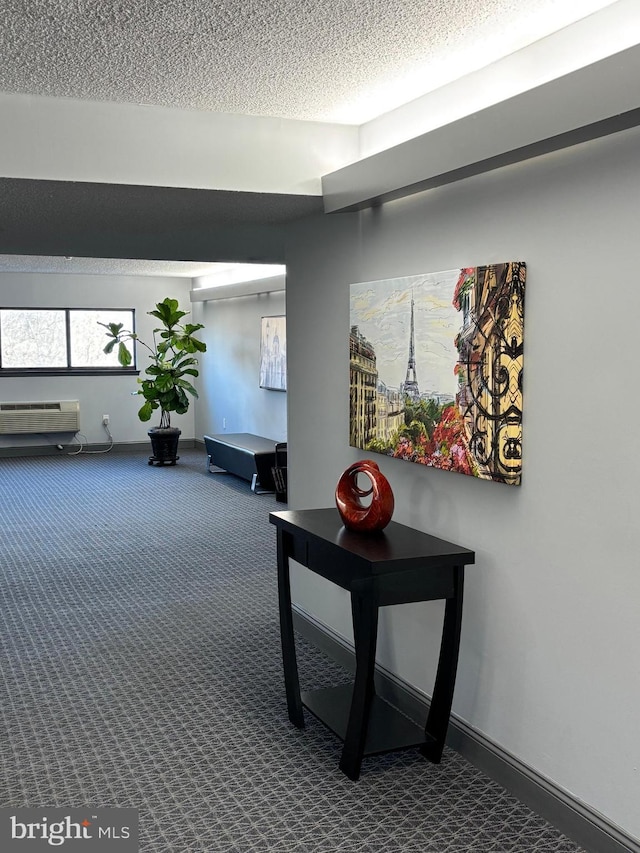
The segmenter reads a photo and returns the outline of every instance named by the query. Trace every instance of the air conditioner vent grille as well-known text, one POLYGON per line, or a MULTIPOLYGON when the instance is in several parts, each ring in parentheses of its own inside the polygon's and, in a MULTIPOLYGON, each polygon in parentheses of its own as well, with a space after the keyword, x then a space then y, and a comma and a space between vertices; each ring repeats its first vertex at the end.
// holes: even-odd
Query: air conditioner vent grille
POLYGON ((42 402, 40 403, 4 403, 0 404, 0 411, 22 411, 45 410, 50 410, 61 411, 61 402, 42 402))
POLYGON ((47 401, 45 402, 18 402, 0 403, 0 435, 64 432, 76 432, 80 429, 79 418, 79 401, 47 401))

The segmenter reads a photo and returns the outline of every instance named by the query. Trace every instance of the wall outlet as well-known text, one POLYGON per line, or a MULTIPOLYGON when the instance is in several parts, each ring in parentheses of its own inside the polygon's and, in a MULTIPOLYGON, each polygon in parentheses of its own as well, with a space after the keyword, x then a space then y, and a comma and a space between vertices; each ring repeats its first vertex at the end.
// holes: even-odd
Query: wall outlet
POLYGON ((226 430, 226 418, 223 418, 223 430, 226 430))
POLYGON ((107 425, 108 425, 110 421, 110 417, 109 414, 103 414, 102 419, 102 424, 106 426, 107 425))

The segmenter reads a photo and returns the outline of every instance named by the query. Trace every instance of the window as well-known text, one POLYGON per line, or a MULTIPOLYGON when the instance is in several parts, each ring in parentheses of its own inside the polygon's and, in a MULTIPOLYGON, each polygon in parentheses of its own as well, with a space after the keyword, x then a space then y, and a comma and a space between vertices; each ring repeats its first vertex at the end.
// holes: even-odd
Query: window
POLYGON ((65 374, 136 373, 135 364, 127 368, 120 367, 117 357, 117 347, 110 355, 102 352, 107 342, 106 331, 99 323, 122 323, 124 328, 135 330, 135 312, 130 310, 41 309, 1 308, 0 313, 0 374, 16 373, 65 374))

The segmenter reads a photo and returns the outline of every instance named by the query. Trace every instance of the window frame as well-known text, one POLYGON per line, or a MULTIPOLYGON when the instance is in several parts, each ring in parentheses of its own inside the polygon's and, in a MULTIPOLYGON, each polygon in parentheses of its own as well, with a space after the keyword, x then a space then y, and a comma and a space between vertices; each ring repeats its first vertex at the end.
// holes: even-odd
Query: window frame
POLYGON ((30 306, 16 306, 0 305, 0 311, 58 311, 64 313, 66 354, 67 366, 49 367, 3 367, 2 360, 2 331, 0 322, 0 377, 51 376, 124 376, 139 375, 140 371, 137 365, 137 353, 134 339, 131 346, 133 360, 132 365, 125 367, 119 365, 109 366, 95 366, 79 367, 71 366, 71 314, 76 311, 93 312, 130 312, 132 318, 131 329, 135 334, 136 328, 136 309, 129 307, 125 308, 107 307, 86 307, 30 306))

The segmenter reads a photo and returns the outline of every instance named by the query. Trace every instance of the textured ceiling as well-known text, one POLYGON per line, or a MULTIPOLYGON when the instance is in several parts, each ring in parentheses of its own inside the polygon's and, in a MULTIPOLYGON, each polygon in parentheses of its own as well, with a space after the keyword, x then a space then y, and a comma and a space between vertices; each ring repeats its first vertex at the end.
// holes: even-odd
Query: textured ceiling
POLYGON ((0 35, 0 91, 178 107, 219 112, 359 123, 504 56, 612 2, 608 0, 353 0, 2 0, 0 35))

